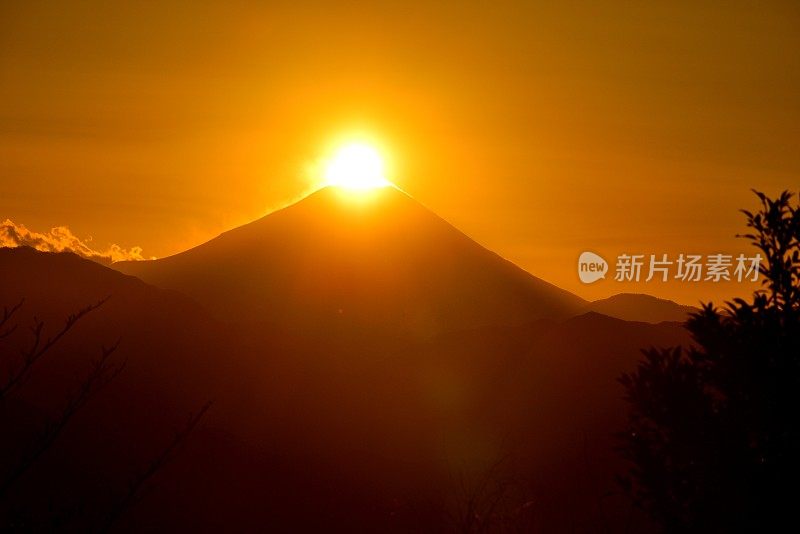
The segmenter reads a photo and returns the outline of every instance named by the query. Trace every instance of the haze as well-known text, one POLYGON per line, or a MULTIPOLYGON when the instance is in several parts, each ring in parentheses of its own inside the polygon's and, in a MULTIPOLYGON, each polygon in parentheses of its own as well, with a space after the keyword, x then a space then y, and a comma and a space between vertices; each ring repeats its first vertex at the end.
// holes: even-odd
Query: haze
POLYGON ((631 289, 694 304, 698 299, 731 297, 733 285, 579 283, 576 272, 577 256, 588 249, 610 258, 619 253, 709 253, 749 251, 732 236, 744 223, 737 209, 754 205, 751 186, 772 194, 796 186, 800 160, 800 5, 790 2, 671 5, 569 3, 493 2, 489 4, 384 2, 379 5, 335 4, 170 2, 111 7, 103 2, 60 3, 7 1, 0 4, 0 216, 39 230, 62 225, 100 245, 142 246, 147 257, 172 255, 293 201, 320 185, 317 162, 334 144, 353 135, 370 135, 387 153, 393 182, 470 236, 539 277, 589 299, 631 289))

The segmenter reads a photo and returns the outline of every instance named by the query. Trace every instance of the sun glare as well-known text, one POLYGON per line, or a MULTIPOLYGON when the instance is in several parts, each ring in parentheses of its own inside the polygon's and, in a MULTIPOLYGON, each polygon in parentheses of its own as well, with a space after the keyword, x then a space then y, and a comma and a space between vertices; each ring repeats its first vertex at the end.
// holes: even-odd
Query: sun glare
POLYGON ((336 186, 352 190, 366 190, 388 186, 390 183, 386 178, 383 158, 375 148, 367 144, 361 143, 351 143, 340 148, 326 164, 324 178, 326 185, 336 186))

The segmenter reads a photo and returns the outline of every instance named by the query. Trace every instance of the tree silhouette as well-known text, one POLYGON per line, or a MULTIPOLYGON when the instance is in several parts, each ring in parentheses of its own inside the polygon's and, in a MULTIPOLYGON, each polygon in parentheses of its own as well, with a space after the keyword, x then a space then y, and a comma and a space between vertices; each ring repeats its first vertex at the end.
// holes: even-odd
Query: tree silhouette
MULTIPOLYGON (((0 472, 0 531, 18 531, 39 530, 32 525, 40 525, 42 529, 63 528, 62 519, 54 513, 52 517, 36 517, 35 522, 22 510, 4 510, 8 497, 18 482, 55 443, 62 432, 76 414, 103 388, 110 383, 124 370, 126 362, 115 362, 111 359, 120 344, 119 340, 109 347, 101 346, 99 357, 91 362, 88 371, 74 388, 56 414, 50 417, 34 438, 23 448, 21 456, 13 460, 5 470, 0 472)), ((0 376, 0 405, 26 383, 32 371, 84 317, 102 307, 109 297, 67 316, 63 326, 54 335, 44 338, 45 323, 36 318, 30 330, 31 340, 28 347, 20 350, 17 358, 13 358, 13 351, 6 350, 0 351, 0 362, 5 364, 0 376)), ((171 460, 211 406, 211 402, 205 402, 199 410, 189 416, 185 424, 177 429, 172 439, 150 461, 146 468, 133 473, 129 485, 109 511, 96 511, 99 516, 93 529, 102 532, 110 531, 121 518, 141 497, 145 484, 171 460)), ((5 307, 0 318, 0 341, 7 340, 17 329, 17 324, 10 324, 24 304, 24 299, 11 308, 5 307)), ((0 434, 8 441, 10 424, 5 419, 6 412, 0 412, 0 434)))
POLYGON ((690 348, 649 349, 636 371, 620 377, 630 407, 629 422, 622 436, 622 453, 633 465, 621 482, 637 502, 668 532, 795 531, 800 520, 794 510, 800 493, 800 335, 800 210, 792 201, 792 195, 786 192, 773 199, 757 191, 761 206, 755 213, 744 210, 749 232, 743 236, 759 249, 764 261, 760 265, 763 286, 749 300, 738 298, 718 310, 710 303, 691 316, 686 325, 696 343, 690 348))
POLYGON ((478 534, 504 532, 533 532, 537 531, 536 518, 536 500, 529 490, 527 481, 520 477, 511 475, 505 464, 509 462, 510 456, 503 456, 483 470, 476 472, 472 470, 461 470, 453 475, 454 488, 452 509, 447 512, 448 526, 453 532, 464 534, 478 534))

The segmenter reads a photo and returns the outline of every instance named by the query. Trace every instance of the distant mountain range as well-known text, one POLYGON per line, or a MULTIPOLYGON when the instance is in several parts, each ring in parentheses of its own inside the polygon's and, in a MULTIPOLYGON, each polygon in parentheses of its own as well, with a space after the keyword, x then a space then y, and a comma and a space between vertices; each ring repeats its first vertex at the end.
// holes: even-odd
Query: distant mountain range
MULTIPOLYGON (((28 343, 32 316, 46 320, 46 334, 56 332, 67 314, 110 295, 108 302, 81 320, 38 367, 13 404, 0 405, 15 423, 3 432, 27 442, 59 407, 104 345, 120 340, 119 357, 126 370, 73 420, 53 451, 25 478, 20 499, 46 515, 52 504, 80 494, 84 510, 105 510, 137 471, 141 471, 191 412, 208 399, 216 403, 180 454, 152 481, 152 489, 125 520, 132 530, 442 532, 464 490, 456 481, 508 488, 531 509, 540 532, 592 532, 601 522, 608 531, 648 531, 649 525, 619 493, 614 475, 625 467, 614 451, 614 434, 626 418, 617 377, 637 364, 641 348, 690 342, 679 322, 687 309, 643 295, 622 295, 592 304, 533 276, 482 247, 401 192, 388 189, 360 202, 329 189, 177 256, 154 261, 116 264, 118 271, 70 254, 40 253, 28 248, 0 249, 0 308, 26 299, 17 320, 20 327, 3 344, 15 354, 28 343), (607 316, 623 315, 633 322, 607 316)), ((92 514, 71 518, 74 531, 92 530, 92 514)), ((13 459, 15 439, 3 439, 0 458, 13 459)))
POLYGON ((636 296, 618 297, 607 303, 590 303, 530 274, 473 241, 401 191, 391 187, 375 190, 367 199, 345 196, 335 187, 323 188, 297 203, 220 236, 190 250, 160 260, 116 263, 112 267, 159 287, 174 289, 194 298, 222 320, 263 322, 303 331, 335 328, 345 325, 400 332, 423 339, 439 332, 491 325, 517 325, 541 318, 563 318, 591 310, 626 319, 647 321, 680 320, 680 312, 663 301, 658 306, 636 296))
POLYGON ((608 298, 591 302, 585 307, 585 311, 591 311, 629 321, 637 321, 655 323, 669 321, 684 322, 691 313, 698 311, 695 307, 678 304, 670 300, 657 298, 646 294, 635 294, 626 293, 614 295, 608 298))

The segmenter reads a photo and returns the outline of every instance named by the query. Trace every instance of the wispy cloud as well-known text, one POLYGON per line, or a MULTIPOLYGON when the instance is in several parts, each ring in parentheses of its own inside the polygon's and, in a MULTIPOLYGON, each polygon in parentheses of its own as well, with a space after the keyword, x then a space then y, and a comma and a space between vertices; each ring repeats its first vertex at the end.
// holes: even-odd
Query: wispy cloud
POLYGON ((6 219, 0 226, 0 247, 11 247, 28 246, 40 251, 55 252, 72 252, 85 258, 90 259, 103 263, 109 263, 126 260, 144 260, 141 247, 136 246, 126 249, 114 244, 105 250, 95 250, 87 244, 86 240, 82 240, 73 234, 69 228, 65 226, 53 227, 49 232, 41 233, 29 230, 25 226, 6 219))

